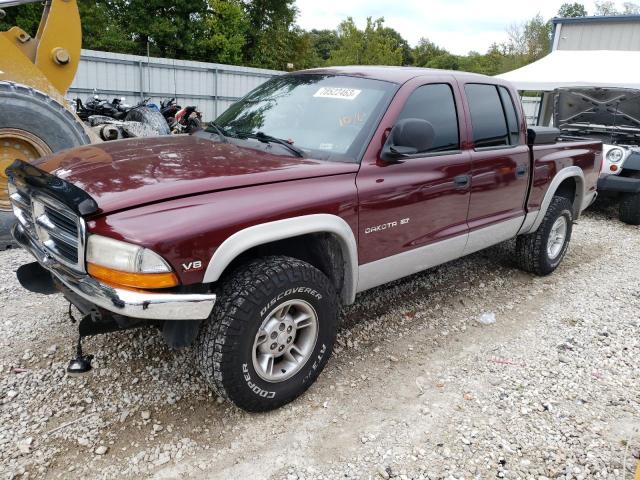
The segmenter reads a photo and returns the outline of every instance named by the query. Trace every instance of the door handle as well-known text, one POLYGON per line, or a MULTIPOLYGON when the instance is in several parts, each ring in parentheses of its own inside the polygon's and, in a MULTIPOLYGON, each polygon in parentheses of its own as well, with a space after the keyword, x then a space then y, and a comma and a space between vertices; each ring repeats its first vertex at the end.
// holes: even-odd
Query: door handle
POLYGON ((527 166, 521 165, 516 168, 516 176, 519 177, 523 177, 527 172, 527 166))
POLYGON ((468 186, 470 182, 470 177, 467 175, 459 175, 454 178, 454 182, 453 182, 456 187, 461 188, 468 186))

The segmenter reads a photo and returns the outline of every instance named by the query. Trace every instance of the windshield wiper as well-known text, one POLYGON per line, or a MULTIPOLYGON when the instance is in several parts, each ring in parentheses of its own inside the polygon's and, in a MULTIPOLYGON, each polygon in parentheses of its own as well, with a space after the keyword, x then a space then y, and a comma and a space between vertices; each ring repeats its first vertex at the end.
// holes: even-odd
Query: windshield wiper
POLYGON ((259 131, 255 133, 249 132, 238 132, 236 133, 238 136, 252 138, 256 139, 264 143, 275 143, 283 146, 300 158, 306 157, 304 151, 285 140, 265 134, 264 132, 259 131))
POLYGON ((209 127, 219 136, 220 136, 224 143, 228 143, 229 141, 223 129, 213 121, 209 123, 209 127))

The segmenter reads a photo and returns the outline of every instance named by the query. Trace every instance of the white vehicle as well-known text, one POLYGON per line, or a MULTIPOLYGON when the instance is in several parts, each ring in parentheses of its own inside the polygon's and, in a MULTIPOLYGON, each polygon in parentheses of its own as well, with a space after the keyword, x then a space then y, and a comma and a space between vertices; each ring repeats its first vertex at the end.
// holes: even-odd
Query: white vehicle
POLYGON ((640 90, 619 88, 573 87, 554 90, 554 123, 566 135, 601 139, 603 143, 603 164, 598 186, 598 194, 620 198, 620 218, 623 222, 634 225, 640 225, 640 90))

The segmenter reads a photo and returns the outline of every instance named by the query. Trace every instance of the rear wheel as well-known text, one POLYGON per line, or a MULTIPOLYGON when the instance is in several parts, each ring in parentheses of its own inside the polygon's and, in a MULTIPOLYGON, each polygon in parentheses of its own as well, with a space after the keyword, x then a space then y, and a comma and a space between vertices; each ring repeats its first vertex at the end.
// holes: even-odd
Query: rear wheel
POLYGON ((567 198, 556 196, 552 200, 541 224, 535 232, 517 237, 516 244, 516 256, 519 267, 524 270, 541 276, 550 274, 556 269, 563 259, 568 248, 572 232, 573 220, 573 208, 571 203, 567 198))
POLYGON ((306 391, 319 375, 331 355, 337 331, 337 299, 333 285, 323 273, 308 263, 288 257, 279 256, 259 259, 241 268, 225 282, 219 296, 219 301, 210 319, 203 324, 196 343, 196 361, 206 380, 220 396, 228 399, 244 410, 257 412, 275 409, 293 400, 306 391))
POLYGON ((10 82, 2 81, 0 87, 0 250, 11 244, 10 228, 14 221, 8 197, 5 170, 14 160, 19 159, 30 162, 42 156, 65 149, 90 143, 90 140, 80 121, 62 105, 44 94, 31 88, 10 82))
POLYGON ((620 203, 619 212, 620 220, 631 225, 640 225, 640 192, 635 194, 624 194, 620 203))

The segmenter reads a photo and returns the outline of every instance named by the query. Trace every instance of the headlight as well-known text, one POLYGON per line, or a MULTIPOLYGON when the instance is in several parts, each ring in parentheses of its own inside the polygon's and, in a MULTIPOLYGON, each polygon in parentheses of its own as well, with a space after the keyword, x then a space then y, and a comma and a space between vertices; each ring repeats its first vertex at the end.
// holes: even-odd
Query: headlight
POLYGON ((147 289, 164 288, 173 287, 179 283, 171 268, 163 258, 149 249, 98 235, 89 235, 86 252, 87 272, 92 276, 111 284, 147 289))
POLYGON ((624 157, 624 153, 622 149, 618 148, 612 148, 607 154, 607 160, 612 163, 617 163, 621 161, 624 157))

